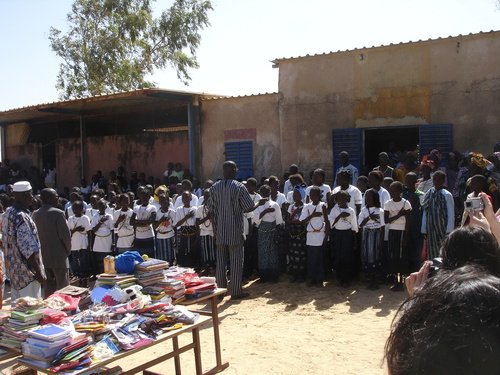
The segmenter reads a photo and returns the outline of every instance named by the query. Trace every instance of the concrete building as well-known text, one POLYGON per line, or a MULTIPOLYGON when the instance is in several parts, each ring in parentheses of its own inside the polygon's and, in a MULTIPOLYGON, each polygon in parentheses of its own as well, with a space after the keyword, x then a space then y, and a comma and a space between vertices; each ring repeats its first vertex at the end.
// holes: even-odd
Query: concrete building
POLYGON ((382 151, 398 152, 419 149, 421 155, 436 147, 443 150, 474 151, 491 154, 494 143, 500 139, 500 31, 485 33, 326 53, 320 55, 275 59, 272 66, 279 69, 279 92, 239 97, 216 97, 207 94, 150 89, 34 106, 0 113, 0 124, 3 134, 3 156, 27 169, 32 165, 40 168, 47 162, 55 163, 58 171, 58 187, 74 186, 83 175, 88 179, 99 169, 106 176, 120 165, 129 173, 133 170, 160 178, 168 162, 180 162, 202 180, 222 178, 222 163, 226 160, 235 160, 240 168, 239 177, 281 175, 295 162, 306 175, 317 167, 327 171, 327 182, 332 183, 333 172, 338 166, 338 153, 346 149, 350 154, 352 164, 367 171, 377 165, 377 154, 382 151))
POLYGON ((251 141, 254 148, 254 171, 257 177, 283 173, 291 163, 297 163, 302 171, 307 172, 319 167, 326 170, 330 184, 333 170, 338 167, 338 153, 344 149, 350 153, 352 163, 360 168, 364 165, 370 169, 377 165, 377 156, 380 151, 413 150, 419 147, 421 155, 436 147, 446 152, 472 150, 489 154, 500 136, 500 31, 448 38, 334 52, 311 56, 274 59, 274 67, 279 68, 279 94, 201 101, 203 159, 212 161, 203 165, 204 176, 215 178, 214 164, 223 158, 224 143, 251 141), (208 132, 210 141, 205 142, 208 132))

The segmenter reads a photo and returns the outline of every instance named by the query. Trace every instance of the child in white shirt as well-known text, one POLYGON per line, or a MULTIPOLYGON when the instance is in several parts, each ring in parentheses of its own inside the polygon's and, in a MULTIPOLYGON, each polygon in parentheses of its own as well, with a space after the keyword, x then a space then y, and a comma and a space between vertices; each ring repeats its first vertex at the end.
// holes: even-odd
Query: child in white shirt
POLYGON ((275 282, 279 281, 279 263, 278 250, 276 244, 277 227, 283 223, 280 207, 278 204, 270 199, 271 188, 267 185, 263 185, 260 189, 260 193, 263 199, 268 199, 257 207, 254 212, 254 220, 258 227, 258 267, 260 280, 264 282, 275 282))
POLYGON ((384 242, 384 212, 380 205, 380 199, 378 193, 372 189, 368 189, 365 193, 365 200, 366 204, 361 211, 358 219, 359 227, 362 228, 362 261, 365 272, 370 278, 370 283, 367 289, 372 290, 378 289, 378 274, 382 261, 382 253, 384 242))
POLYGON ((170 265, 174 265, 175 261, 175 249, 174 245, 175 235, 175 229, 173 225, 175 218, 175 211, 170 206, 170 200, 168 194, 160 194, 159 199, 160 208, 157 212, 156 219, 156 258, 163 260, 168 261, 170 265))
POLYGON ((88 236, 88 231, 90 231, 91 227, 89 218, 85 215, 83 215, 84 206, 82 201, 75 201, 72 205, 72 210, 75 214, 68 218, 68 225, 71 235, 71 265, 74 275, 79 278, 79 286, 83 287, 87 287, 90 276, 90 258, 88 236))
POLYGON ((356 238, 355 234, 358 230, 357 219, 355 210, 347 205, 350 198, 348 193, 342 189, 336 193, 336 204, 332 209, 329 216, 330 224, 332 229, 331 238, 333 242, 334 260, 334 265, 336 270, 337 278, 343 288, 349 286, 349 282, 350 274, 354 257, 354 250, 356 247, 356 238))
POLYGON ((100 199, 97 204, 99 212, 92 218, 91 224, 92 230, 95 235, 94 245, 92 251, 96 275, 104 272, 104 266, 103 259, 107 256, 112 254, 112 233, 114 228, 113 223, 113 219, 111 215, 105 212, 107 205, 105 199, 100 199))
POLYGON ((402 198, 403 186, 400 181, 395 181, 390 186, 390 191, 391 199, 384 204, 384 219, 389 232, 388 243, 388 251, 387 272, 396 276, 396 282, 391 288, 392 291, 404 291, 403 279, 404 275, 408 273, 409 266, 406 242, 409 229, 409 217, 412 207, 408 200, 402 198))
POLYGON ((323 287, 323 282, 326 277, 326 272, 324 262, 324 254, 329 232, 328 218, 326 204, 325 202, 320 201, 321 191, 318 186, 312 186, 309 191, 310 203, 304 206, 300 217, 300 221, 307 225, 307 235, 306 239, 307 251, 307 270, 309 281, 308 286, 314 286, 323 287))
POLYGON ((213 234, 214 234, 213 227, 213 221, 212 214, 207 210, 206 204, 209 198, 209 190, 205 189, 202 196, 204 197, 202 205, 197 208, 196 217, 196 223, 199 227, 201 259, 201 265, 204 269, 203 273, 209 275, 214 275, 216 262, 215 255, 215 246, 213 234))

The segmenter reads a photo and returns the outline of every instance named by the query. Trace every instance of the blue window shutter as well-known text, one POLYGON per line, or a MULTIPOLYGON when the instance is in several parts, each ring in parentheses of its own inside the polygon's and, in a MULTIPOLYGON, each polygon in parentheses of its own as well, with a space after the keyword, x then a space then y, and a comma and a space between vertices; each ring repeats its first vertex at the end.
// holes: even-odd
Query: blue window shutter
POLYGON ((225 153, 226 161, 233 161, 237 164, 238 172, 236 178, 239 179, 245 180, 248 178, 253 176, 253 145, 252 141, 245 141, 241 142, 225 142, 225 153))
POLYGON ((419 125, 419 148, 420 158, 430 153, 434 149, 438 149, 442 151, 443 156, 448 153, 452 151, 452 124, 440 124, 436 125, 419 125))
POLYGON ((345 151, 349 153, 349 162, 361 172, 363 143, 362 134, 363 136, 362 129, 356 128, 350 128, 348 129, 334 129, 332 137, 333 141, 333 147, 334 173, 341 166, 339 158, 340 152, 345 151))

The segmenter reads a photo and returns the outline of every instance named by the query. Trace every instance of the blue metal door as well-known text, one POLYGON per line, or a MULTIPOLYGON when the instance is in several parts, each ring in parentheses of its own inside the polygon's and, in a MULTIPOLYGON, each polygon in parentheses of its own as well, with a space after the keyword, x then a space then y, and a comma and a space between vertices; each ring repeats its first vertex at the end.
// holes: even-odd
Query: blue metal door
POLYGON ((245 180, 250 177, 253 177, 253 145, 252 141, 245 141, 241 142, 225 142, 225 151, 226 161, 233 161, 237 164, 238 170, 236 178, 238 179, 245 180))
POLYGON ((425 155, 429 154, 433 149, 439 149, 442 153, 444 155, 452 151, 452 124, 440 124, 438 125, 423 125, 419 126, 419 147, 420 159, 425 155))
POLYGON ((356 128, 351 128, 349 129, 334 129, 332 133, 334 169, 334 173, 341 166, 339 158, 340 152, 345 151, 349 153, 349 162, 359 170, 357 171, 361 171, 361 165, 363 154, 363 148, 362 129, 356 128))

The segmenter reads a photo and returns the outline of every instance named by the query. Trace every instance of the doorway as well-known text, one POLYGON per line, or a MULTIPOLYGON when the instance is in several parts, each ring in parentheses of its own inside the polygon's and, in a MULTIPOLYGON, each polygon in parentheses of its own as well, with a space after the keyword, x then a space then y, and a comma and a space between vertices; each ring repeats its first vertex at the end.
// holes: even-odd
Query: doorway
POLYGON ((412 151, 418 149, 419 139, 419 127, 410 126, 408 127, 397 127, 370 129, 364 129, 364 161, 363 163, 365 171, 360 172, 365 175, 375 167, 379 165, 378 160, 378 156, 380 152, 387 152, 390 158, 395 160, 391 163, 395 163, 399 155, 403 154, 407 151, 412 151))

